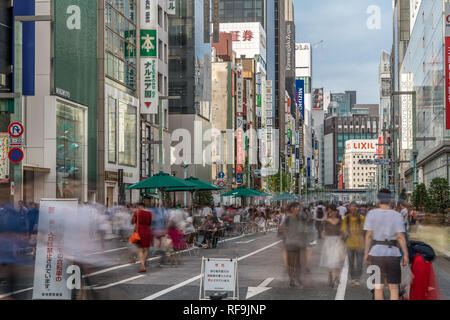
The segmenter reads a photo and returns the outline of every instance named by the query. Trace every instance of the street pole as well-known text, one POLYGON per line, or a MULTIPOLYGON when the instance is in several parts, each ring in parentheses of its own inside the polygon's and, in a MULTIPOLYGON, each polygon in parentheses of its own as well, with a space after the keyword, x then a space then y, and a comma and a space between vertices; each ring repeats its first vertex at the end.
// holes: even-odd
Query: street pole
MULTIPOLYGON (((22 123, 22 76, 23 78, 22 71, 22 63, 23 33, 22 35, 23 28, 22 21, 18 21, 17 18, 14 22, 14 93, 19 95, 14 98, 14 121, 22 123)), ((23 190, 23 182, 22 161, 13 165, 13 173, 14 181, 10 181, 14 184, 14 202, 22 200, 23 196, 22 192, 23 190)))
POLYGON ((417 125, 416 102, 416 94, 415 91, 412 95, 412 105, 413 103, 412 110, 412 118, 413 126, 412 130, 413 140, 413 151, 412 149, 413 157, 413 190, 415 190, 417 186, 418 183, 417 178, 417 155, 418 157, 417 143, 416 137, 417 131, 417 125))

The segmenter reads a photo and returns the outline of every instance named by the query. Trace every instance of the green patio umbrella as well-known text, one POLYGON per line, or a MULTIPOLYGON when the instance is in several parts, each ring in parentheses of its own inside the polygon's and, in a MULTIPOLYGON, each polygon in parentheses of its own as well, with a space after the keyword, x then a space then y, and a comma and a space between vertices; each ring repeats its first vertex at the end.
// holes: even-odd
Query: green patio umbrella
POLYGON ((300 198, 295 195, 288 193, 284 193, 280 194, 271 199, 271 201, 275 201, 292 200, 300 200, 300 198))
POLYGON ((223 188, 214 185, 202 180, 201 180, 197 178, 191 177, 184 180, 184 181, 190 184, 192 184, 195 186, 183 187, 177 187, 167 188, 166 191, 187 191, 208 190, 214 191, 219 190, 223 190, 223 188))
POLYGON ((223 190, 223 188, 217 186, 207 182, 194 177, 191 177, 184 180, 185 181, 190 184, 192 184, 195 186, 191 187, 179 187, 167 188, 166 191, 170 192, 185 191, 189 191, 191 194, 191 205, 193 209, 194 203, 194 192, 197 191, 212 191, 223 190))
POLYGON ((163 172, 161 172, 145 180, 139 182, 133 185, 127 187, 124 189, 158 189, 166 191, 168 187, 169 188, 178 187, 195 187, 195 185, 173 176, 163 172))
POLYGON ((234 196, 235 198, 240 197, 245 197, 243 198, 250 197, 255 197, 260 196, 259 192, 256 191, 256 190, 244 187, 239 187, 221 195, 221 197, 230 196, 234 196))

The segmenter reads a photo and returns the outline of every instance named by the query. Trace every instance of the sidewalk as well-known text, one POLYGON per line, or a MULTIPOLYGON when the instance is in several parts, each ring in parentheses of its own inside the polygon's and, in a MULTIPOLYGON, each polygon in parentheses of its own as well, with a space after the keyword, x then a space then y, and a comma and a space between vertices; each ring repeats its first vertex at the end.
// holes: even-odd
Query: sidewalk
POLYGON ((436 253, 450 259, 450 227, 446 226, 429 226, 431 225, 424 226, 421 225, 417 226, 413 226, 408 234, 409 238, 412 240, 422 241, 432 246, 436 253))

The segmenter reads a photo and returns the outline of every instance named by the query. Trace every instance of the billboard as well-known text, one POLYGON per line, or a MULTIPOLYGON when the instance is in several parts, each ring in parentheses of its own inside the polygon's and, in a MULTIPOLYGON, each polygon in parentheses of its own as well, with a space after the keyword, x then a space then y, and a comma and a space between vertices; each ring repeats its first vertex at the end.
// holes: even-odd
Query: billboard
POLYGON ((366 140, 362 140, 358 139, 359 140, 347 140, 346 143, 346 153, 352 152, 363 153, 376 153, 377 151, 377 142, 379 142, 375 139, 366 140))
POLYGON ((305 81, 300 79, 297 79, 296 82, 296 100, 297 108, 299 108, 301 115, 302 119, 304 119, 305 104, 304 93, 305 85, 305 81))
POLYGON ((85 106, 88 108, 88 177, 90 190, 97 188, 97 135, 98 73, 97 47, 98 43, 97 26, 98 14, 97 1, 87 0, 78 0, 75 5, 73 0, 52 1, 54 10, 53 14, 54 20, 53 25, 52 40, 54 49, 52 94, 57 95, 85 106))
POLYGON ((313 109, 316 110, 323 110, 324 104, 324 93, 323 88, 313 89, 313 109))
MULTIPOLYGON (((23 22, 22 33, 22 95, 35 95, 35 22, 23 22)), ((13 6, 13 16, 26 16, 28 15, 35 16, 35 0, 15 0, 13 6)), ((14 40, 14 26, 12 30, 14 40)), ((13 64, 15 58, 13 54, 13 64)), ((14 82, 14 75, 12 78, 14 82)), ((14 90, 14 83, 12 88, 14 90)))
POLYGON ((10 167, 9 168, 10 160, 8 159, 9 149, 9 133, 1 133, 0 131, 0 183, 9 183, 9 179, 10 167))
MULTIPOLYGON (((412 149, 413 144, 412 129, 412 96, 410 95, 404 94, 400 96, 401 118, 401 146, 402 150, 407 150, 412 149)), ((400 91, 412 91, 413 87, 412 73, 401 73, 400 91)))

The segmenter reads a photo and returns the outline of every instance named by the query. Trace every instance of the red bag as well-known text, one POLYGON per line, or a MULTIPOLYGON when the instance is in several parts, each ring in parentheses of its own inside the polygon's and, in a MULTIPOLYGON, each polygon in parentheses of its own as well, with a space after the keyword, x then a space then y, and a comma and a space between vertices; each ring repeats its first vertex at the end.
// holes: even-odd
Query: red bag
POLYGON ((140 242, 141 240, 141 239, 138 232, 135 230, 138 230, 139 222, 139 211, 136 212, 137 221, 135 229, 132 235, 130 236, 129 240, 130 244, 136 244, 140 242))

